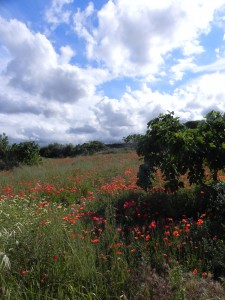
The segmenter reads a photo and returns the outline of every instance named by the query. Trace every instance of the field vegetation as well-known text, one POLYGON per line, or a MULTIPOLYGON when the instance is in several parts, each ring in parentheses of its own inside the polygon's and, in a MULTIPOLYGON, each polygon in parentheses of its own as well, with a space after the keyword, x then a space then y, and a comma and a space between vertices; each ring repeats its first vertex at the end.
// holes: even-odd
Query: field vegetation
MULTIPOLYGON (((42 166, 26 166, 1 173, 0 230, 0 264, 1 268, 0 291, 1 299, 211 299, 225 299, 223 283, 225 254, 224 243, 224 228, 218 228, 222 222, 217 218, 214 222, 210 215, 210 207, 206 205, 207 191, 191 188, 186 181, 186 188, 174 194, 165 194, 163 190, 163 181, 159 172, 154 186, 151 191, 145 192, 136 185, 136 176, 139 164, 139 159, 135 152, 120 152, 112 154, 102 154, 91 156, 43 161, 42 166)), ((221 210, 216 213, 220 215, 221 210)))
MULTIPOLYGON (((142 149, 145 168, 140 166, 143 162, 134 150, 126 150, 120 149, 87 155, 57 159, 43 158, 42 163, 30 166, 23 164, 13 169, 1 171, 0 188, 0 299, 45 299, 51 300, 62 299, 69 300, 74 299, 163 300, 193 299, 203 300, 210 299, 225 300, 225 186, 223 170, 218 167, 215 181, 209 165, 205 164, 202 183, 192 182, 188 173, 180 174, 172 172, 177 177, 167 177, 165 165, 158 165, 156 159, 155 168, 149 170, 149 152, 144 150, 147 140, 153 136, 149 133, 146 137, 137 136, 145 144, 139 144, 138 150, 142 149), (138 180, 145 184, 144 189, 137 185, 138 180), (183 183, 178 188, 173 189, 178 181, 183 183)), ((166 159, 165 142, 160 149, 162 162, 166 159)), ((159 121, 165 121, 163 116, 159 121)))

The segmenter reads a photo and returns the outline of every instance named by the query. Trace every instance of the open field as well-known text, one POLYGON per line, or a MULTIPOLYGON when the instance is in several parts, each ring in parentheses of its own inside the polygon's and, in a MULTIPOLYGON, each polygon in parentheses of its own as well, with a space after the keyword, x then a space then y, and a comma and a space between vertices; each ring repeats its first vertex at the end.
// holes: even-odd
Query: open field
POLYGON ((169 299, 225 299, 224 277, 225 273, 225 263, 224 229, 218 214, 207 208, 207 191, 186 187, 175 194, 165 194, 162 187, 163 181, 159 173, 154 188, 146 193, 136 186, 136 175, 140 162, 135 152, 128 152, 106 154, 99 154, 74 158, 44 160, 41 166, 24 167, 1 173, 0 186, 0 299, 119 299, 169 299))

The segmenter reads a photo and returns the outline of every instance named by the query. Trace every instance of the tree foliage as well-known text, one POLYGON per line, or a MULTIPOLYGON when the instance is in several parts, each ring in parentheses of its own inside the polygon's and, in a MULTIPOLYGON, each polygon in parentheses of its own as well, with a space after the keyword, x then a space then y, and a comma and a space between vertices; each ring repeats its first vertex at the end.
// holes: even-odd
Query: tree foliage
POLYGON ((40 153, 42 157, 51 158, 76 157, 74 156, 83 155, 91 155, 95 153, 106 149, 107 148, 105 144, 99 141, 89 141, 91 142, 76 145, 68 144, 65 145, 57 143, 50 144, 40 149, 40 153))
POLYGON ((39 147, 37 143, 33 141, 29 141, 25 142, 22 142, 18 144, 15 143, 11 145, 10 152, 11 157, 17 162, 20 164, 30 165, 34 165, 39 163, 41 160, 41 158, 39 152, 39 147))
POLYGON ((147 132, 139 141, 137 149, 138 156, 144 156, 144 163, 140 166, 138 174, 138 185, 147 190, 153 184, 155 176, 157 170, 160 169, 165 180, 165 188, 175 191, 184 185, 181 175, 187 174, 188 178, 190 184, 203 184, 206 180, 205 166, 209 168, 211 176, 214 181, 218 181, 218 171, 225 168, 225 114, 218 112, 212 111, 205 116, 205 120, 182 124, 178 117, 174 117, 174 112, 169 112, 166 114, 162 114, 150 121, 147 125, 147 132))
POLYGON ((38 164, 41 160, 41 158, 39 152, 39 148, 38 144, 32 141, 24 142, 17 144, 15 143, 11 145, 9 143, 7 135, 4 133, 0 135, 0 169, 10 169, 14 167, 18 166, 22 164, 31 165, 38 164))

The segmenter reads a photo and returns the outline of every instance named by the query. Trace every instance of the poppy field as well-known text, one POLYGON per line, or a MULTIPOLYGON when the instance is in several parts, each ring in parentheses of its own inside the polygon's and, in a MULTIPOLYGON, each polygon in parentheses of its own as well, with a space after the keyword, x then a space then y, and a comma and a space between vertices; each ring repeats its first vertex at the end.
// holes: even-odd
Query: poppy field
MULTIPOLYGON (((158 171, 152 190, 144 191, 136 184, 140 159, 134 151, 122 152, 61 159, 47 159, 39 166, 25 166, 9 171, 1 172, 0 191, 0 299, 116 299, 120 300, 131 299, 225 299, 224 277, 225 273, 225 257, 224 230, 221 210, 207 204, 208 191, 191 187, 186 182, 184 188, 175 193, 165 193, 163 185, 163 178, 158 171)), ((223 179, 222 173, 219 179, 223 179)))

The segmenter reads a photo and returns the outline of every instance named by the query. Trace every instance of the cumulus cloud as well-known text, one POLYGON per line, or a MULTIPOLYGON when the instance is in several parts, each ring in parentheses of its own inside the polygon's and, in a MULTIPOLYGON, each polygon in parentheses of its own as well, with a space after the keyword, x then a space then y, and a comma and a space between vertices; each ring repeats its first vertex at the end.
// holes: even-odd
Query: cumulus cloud
POLYGON ((83 11, 78 11, 74 16, 75 32, 86 40, 86 47, 87 55, 89 59, 97 60, 105 65, 117 74, 132 76, 146 76, 150 74, 156 74, 166 61, 168 54, 177 49, 181 51, 183 57, 187 57, 201 53, 204 49, 198 39, 201 34, 207 34, 210 30, 214 15, 214 13, 224 5, 224 0, 208 1, 199 0, 190 2, 189 0, 178 1, 168 0, 151 1, 147 0, 109 0, 100 10, 96 12, 91 4, 83 11), (92 15, 96 15, 97 21, 95 27, 91 21, 92 15))
MULTIPOLYGON (((90 117, 89 106, 95 102, 96 85, 101 83, 108 79, 108 71, 103 69, 97 69, 90 66, 86 68, 81 68, 71 64, 70 61, 76 52, 69 45, 61 46, 58 54, 52 44, 43 34, 31 32, 27 26, 18 20, 6 20, 0 17, 0 60, 5 61, 5 63, 0 71, 0 108, 1 119, 5 121, 3 128, 7 128, 6 133, 17 139, 32 138, 49 141, 57 140, 68 141, 72 134, 65 134, 71 126, 71 122, 75 125, 79 127, 85 126, 89 120, 92 126, 92 118, 90 117)), ((97 125, 93 122, 93 126, 97 125)))
POLYGON ((39 33, 33 33, 22 23, 16 20, 6 21, 0 17, 0 39, 12 57, 4 71, 3 74, 8 80, 8 85, 16 89, 24 91, 34 96, 37 95, 46 99, 47 101, 52 100, 62 102, 67 102, 72 103, 89 96, 95 91, 95 84, 99 81, 105 80, 107 76, 107 72, 103 70, 91 69, 82 69, 74 65, 69 64, 70 59, 74 55, 74 51, 68 46, 61 47, 60 51, 60 55, 56 52, 51 43, 45 36, 39 33))

